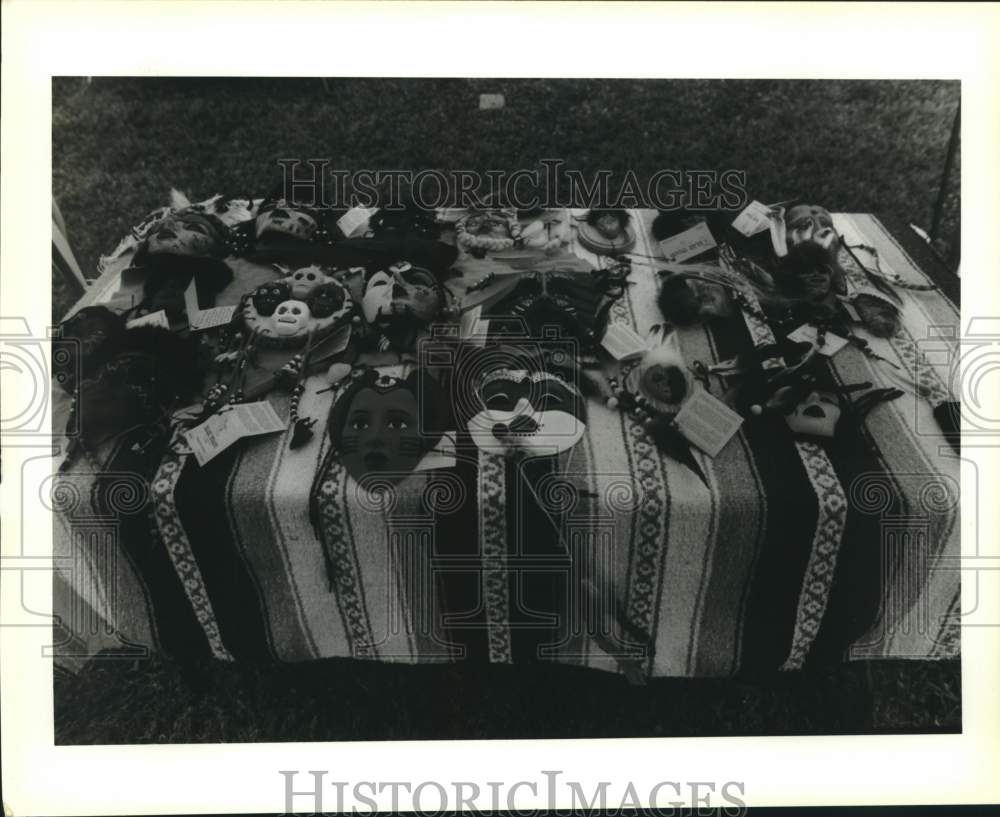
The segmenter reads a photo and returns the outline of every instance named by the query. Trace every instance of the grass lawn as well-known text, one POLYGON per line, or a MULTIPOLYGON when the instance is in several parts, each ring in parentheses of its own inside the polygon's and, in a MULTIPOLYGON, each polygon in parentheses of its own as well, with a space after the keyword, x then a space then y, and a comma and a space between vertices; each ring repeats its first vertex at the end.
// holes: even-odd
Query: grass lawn
MULTIPOLYGON (((746 170, 749 195, 768 203, 801 195, 834 211, 874 212, 929 229, 959 91, 958 82, 846 82, 571 80, 335 80, 306 80, 60 78, 53 81, 53 189, 84 274, 95 275, 97 262, 142 216, 165 203, 172 185, 199 199, 218 192, 261 195, 280 180, 278 158, 329 158, 336 169, 533 169, 541 158, 559 158, 588 175, 607 168, 618 178, 630 168, 642 179, 661 169, 746 170), (504 92, 508 104, 501 111, 478 111, 480 92, 504 92)), ((819 673, 748 681, 659 681, 636 691, 615 677, 557 667, 546 669, 405 668, 333 661, 293 667, 210 667, 194 685, 171 663, 155 660, 136 665, 97 660, 75 677, 59 674, 56 681, 57 742, 233 741, 355 738, 743 734, 960 729, 960 675, 958 662, 894 662, 848 665, 819 673)), ((937 248, 946 255, 960 223, 957 161, 937 248)), ((53 280, 53 316, 57 319, 73 301, 61 283, 53 280)))

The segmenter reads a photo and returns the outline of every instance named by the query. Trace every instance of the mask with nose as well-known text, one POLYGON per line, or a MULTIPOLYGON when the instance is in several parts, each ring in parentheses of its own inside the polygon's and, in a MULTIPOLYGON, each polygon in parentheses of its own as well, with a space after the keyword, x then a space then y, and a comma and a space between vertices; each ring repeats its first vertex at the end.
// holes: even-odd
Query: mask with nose
POLYGON ((228 253, 228 228, 217 218, 210 214, 189 210, 182 210, 170 214, 152 228, 146 238, 146 252, 150 255, 167 255, 206 258, 220 258, 228 253))
POLYGON ((443 289, 432 272, 404 261, 372 273, 367 281, 362 302, 362 309, 365 320, 389 336, 401 336, 410 334, 430 324, 442 314, 445 302, 443 289))
POLYGON ((842 411, 837 396, 828 392, 812 391, 785 416, 786 423, 791 431, 796 434, 809 436, 829 438, 833 437, 842 411))
POLYGON ((477 409, 466 423, 469 435, 478 448, 502 453, 506 455, 544 456, 557 454, 570 449, 581 439, 585 431, 585 404, 579 389, 556 374, 540 370, 516 369, 501 366, 490 370, 481 376, 473 396, 477 409))
POLYGON ((436 447, 446 429, 447 421, 446 403, 436 382, 416 369, 404 378, 381 373, 376 369, 360 369, 353 372, 351 380, 332 408, 328 422, 328 429, 335 454, 349 475, 358 480, 374 475, 395 485, 413 472, 423 457, 436 447))
POLYGON ((283 199, 267 203, 261 206, 255 221, 255 234, 258 240, 267 233, 300 240, 311 240, 315 235, 319 226, 317 220, 307 209, 291 204, 283 199))

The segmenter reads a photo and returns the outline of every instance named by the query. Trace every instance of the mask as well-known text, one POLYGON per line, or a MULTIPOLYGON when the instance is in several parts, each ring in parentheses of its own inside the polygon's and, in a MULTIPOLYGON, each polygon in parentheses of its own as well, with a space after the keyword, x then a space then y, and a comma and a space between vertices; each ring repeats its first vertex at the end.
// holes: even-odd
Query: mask
POLYGON ((318 228, 318 223, 313 217, 303 210, 289 206, 282 199, 274 208, 261 212, 257 217, 255 226, 257 238, 266 232, 272 232, 303 240, 308 240, 312 238, 318 228))
POLYGON ((687 282, 689 288, 693 292, 698 303, 698 316, 703 317, 729 317, 734 314, 733 305, 725 288, 713 282, 693 279, 687 282))
POLYGON ((318 285, 306 299, 313 317, 322 319, 332 316, 343 308, 346 300, 344 287, 335 281, 318 285))
POLYGON ((284 337, 296 335, 304 331, 307 323, 311 317, 309 308, 306 303, 298 300, 287 300, 278 305, 273 315, 275 332, 279 335, 284 337))
POLYGON ((481 409, 467 421, 468 432, 478 448, 511 454, 520 453, 530 456, 554 455, 570 449, 580 440, 585 431, 583 398, 573 386, 554 374, 517 369, 494 369, 484 376, 475 394, 481 409))
POLYGON ((153 228, 146 239, 148 252, 152 254, 163 254, 202 257, 218 255, 224 246, 224 240, 215 226, 204 216, 194 213, 169 215, 153 228))
POLYGON ((260 316, 270 317, 280 303, 291 299, 291 288, 286 282, 278 281, 271 283, 263 284, 256 289, 251 297, 254 307, 260 316))
POLYGON ((391 267, 386 271, 379 271, 373 274, 366 285, 362 306, 365 319, 371 324, 387 327, 401 318, 407 318, 426 324, 438 317, 443 307, 442 295, 435 276, 427 270, 403 262, 391 267))
POLYGON ((319 285, 334 282, 334 278, 317 266, 310 266, 296 270, 286 279, 291 287, 292 297, 299 300, 306 300, 319 285))
POLYGON ((623 231, 622 219, 618 215, 605 213, 599 216, 595 219, 594 225, 598 231, 608 239, 615 239, 622 235, 623 231))
POLYGON ((803 243, 810 242, 828 250, 837 242, 837 236, 830 213, 822 207, 811 205, 796 205, 788 210, 785 216, 786 230, 786 241, 789 249, 803 243))
POLYGON ((375 370, 355 373, 354 380, 333 404, 328 422, 328 429, 334 452, 346 471, 357 480, 377 475, 380 479, 396 484, 415 470, 427 452, 435 448, 442 437, 447 411, 444 397, 433 380, 414 371, 404 380, 375 370))
POLYGON ((793 433, 805 435, 829 438, 834 436, 836 426, 841 414, 841 409, 836 396, 826 392, 813 391, 793 409, 791 413, 785 416, 786 422, 793 433))

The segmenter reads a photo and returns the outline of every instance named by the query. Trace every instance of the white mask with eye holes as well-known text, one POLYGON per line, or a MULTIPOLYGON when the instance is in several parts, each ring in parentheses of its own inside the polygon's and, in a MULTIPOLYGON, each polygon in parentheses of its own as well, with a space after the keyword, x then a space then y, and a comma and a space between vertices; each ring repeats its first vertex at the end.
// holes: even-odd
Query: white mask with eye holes
POLYGON ((371 324, 384 325, 390 323, 394 318, 408 315, 425 323, 433 321, 440 312, 442 301, 431 272, 412 267, 407 261, 390 267, 387 271, 379 270, 372 275, 367 284, 362 302, 362 310, 366 321, 371 324))
POLYGON ((289 336, 296 335, 304 329, 310 317, 310 311, 307 304, 298 300, 288 300, 279 304, 274 313, 273 318, 275 332, 281 336, 289 336))
POLYGON ((802 401, 797 405, 791 413, 785 416, 786 423, 793 433, 811 436, 830 438, 834 436, 836 425, 841 415, 841 410, 839 402, 836 396, 830 393, 813 391, 802 401))

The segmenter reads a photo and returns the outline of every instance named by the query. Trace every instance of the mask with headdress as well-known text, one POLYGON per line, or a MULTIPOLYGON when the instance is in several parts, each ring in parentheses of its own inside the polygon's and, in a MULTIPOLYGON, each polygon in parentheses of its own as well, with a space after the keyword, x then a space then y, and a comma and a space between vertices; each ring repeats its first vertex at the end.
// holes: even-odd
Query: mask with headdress
POLYGON ((368 477, 398 483, 414 471, 422 459, 439 444, 450 423, 447 403, 437 382, 417 368, 402 378, 371 368, 354 370, 331 409, 327 425, 332 447, 331 455, 336 457, 350 475, 360 481, 368 477))

